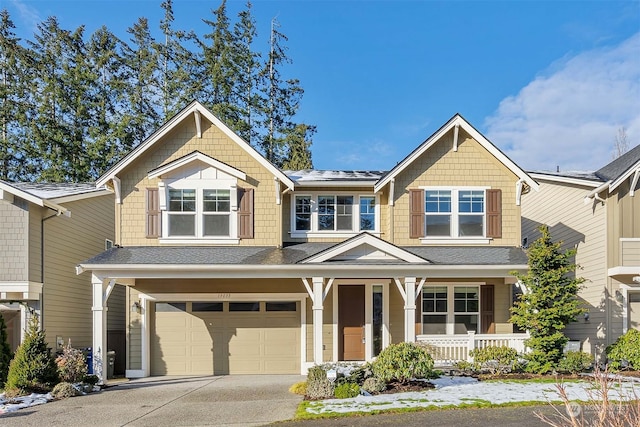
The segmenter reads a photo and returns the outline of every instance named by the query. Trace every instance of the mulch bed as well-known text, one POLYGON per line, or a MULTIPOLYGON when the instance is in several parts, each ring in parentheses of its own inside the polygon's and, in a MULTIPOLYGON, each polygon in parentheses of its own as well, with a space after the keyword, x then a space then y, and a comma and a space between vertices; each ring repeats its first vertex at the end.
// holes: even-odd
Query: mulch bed
POLYGON ((409 392, 418 392, 427 390, 435 388, 435 386, 429 382, 425 381, 410 381, 406 384, 398 383, 389 383, 386 390, 379 394, 389 394, 409 392))

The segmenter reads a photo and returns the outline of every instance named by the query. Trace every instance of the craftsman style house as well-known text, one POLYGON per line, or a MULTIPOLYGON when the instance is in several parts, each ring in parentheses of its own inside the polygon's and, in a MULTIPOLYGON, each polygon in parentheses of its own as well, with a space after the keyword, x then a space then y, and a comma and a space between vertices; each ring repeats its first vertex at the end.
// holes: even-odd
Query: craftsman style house
POLYGON ((458 114, 453 117, 390 171, 284 171, 277 169, 200 104, 194 101, 102 176, 96 185, 111 188, 115 195, 115 247, 79 264, 76 271, 92 273, 93 303, 93 348, 98 370, 106 348, 107 312, 114 286, 126 286, 127 324, 126 372, 129 377, 171 374, 302 373, 311 365, 331 361, 368 361, 391 343, 421 340, 440 347, 442 360, 466 359, 468 349, 493 343, 521 348, 526 334, 516 332, 508 321, 515 280, 512 271, 527 271, 527 258, 521 247, 521 200, 538 189, 538 184, 458 114))
MULTIPOLYGON (((87 285, 91 274, 77 276, 74 272, 74 267, 88 256, 99 254, 105 250, 105 244, 114 241, 113 193, 92 184, 11 183, 0 181, 0 312, 7 325, 8 341, 13 352, 21 342, 29 319, 35 312, 46 332, 48 345, 57 351, 71 339, 73 347, 92 347, 92 292, 87 285)), ((108 348, 124 352, 126 327, 124 311, 125 287, 118 287, 112 297, 113 307, 109 314, 107 325, 108 348)))
POLYGON ((630 328, 640 329, 640 145, 595 172, 530 173, 540 184, 540 191, 527 197, 522 206, 523 228, 523 238, 530 242, 537 238, 537 227, 541 224, 548 224, 554 239, 561 240, 567 248, 577 247, 576 262, 581 267, 576 274, 586 279, 579 296, 584 306, 589 310, 586 316, 569 325, 565 332, 570 339, 580 342, 583 351, 590 352, 599 357, 603 354, 605 348, 630 328))

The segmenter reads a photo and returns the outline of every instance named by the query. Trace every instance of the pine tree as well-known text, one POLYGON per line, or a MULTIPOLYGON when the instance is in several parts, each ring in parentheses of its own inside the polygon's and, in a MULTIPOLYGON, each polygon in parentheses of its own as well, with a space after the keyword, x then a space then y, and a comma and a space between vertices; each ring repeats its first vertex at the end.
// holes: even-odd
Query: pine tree
POLYGON ((563 348, 568 340, 563 331, 568 324, 576 321, 576 317, 586 311, 580 305, 576 295, 585 279, 575 276, 577 266, 570 260, 577 254, 575 249, 561 251, 561 242, 553 243, 547 225, 539 227, 541 237, 528 248, 529 270, 526 274, 513 273, 523 285, 524 291, 513 307, 511 321, 521 328, 529 331, 531 337, 526 344, 532 350, 527 355, 528 363, 527 370, 531 372, 544 373, 554 368, 563 355, 563 348))
POLYGON ((10 362, 12 358, 12 353, 8 341, 7 342, 8 337, 7 333, 6 324, 3 317, 0 312, 0 387, 6 382, 9 369, 10 362))
POLYGON ((5 391, 8 396, 14 396, 36 392, 50 391, 59 380, 56 363, 51 355, 51 349, 47 347, 45 333, 39 327, 38 317, 34 314, 29 321, 28 327, 23 342, 18 348, 13 359, 10 364, 7 380, 5 386, 5 391))
POLYGON ((295 170, 309 169, 313 168, 310 146, 312 145, 311 138, 316 131, 315 126, 309 126, 305 124, 300 124, 295 126, 292 130, 288 132, 286 137, 288 149, 286 160, 282 164, 282 169, 295 170))

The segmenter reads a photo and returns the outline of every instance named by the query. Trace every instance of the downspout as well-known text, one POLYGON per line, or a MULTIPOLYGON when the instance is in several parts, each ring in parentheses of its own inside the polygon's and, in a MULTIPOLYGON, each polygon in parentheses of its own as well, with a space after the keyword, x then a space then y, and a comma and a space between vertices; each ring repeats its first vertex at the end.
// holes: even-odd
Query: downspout
POLYGON ((390 179, 389 202, 389 238, 390 242, 394 243, 394 209, 395 201, 394 203, 395 193, 395 178, 390 179))

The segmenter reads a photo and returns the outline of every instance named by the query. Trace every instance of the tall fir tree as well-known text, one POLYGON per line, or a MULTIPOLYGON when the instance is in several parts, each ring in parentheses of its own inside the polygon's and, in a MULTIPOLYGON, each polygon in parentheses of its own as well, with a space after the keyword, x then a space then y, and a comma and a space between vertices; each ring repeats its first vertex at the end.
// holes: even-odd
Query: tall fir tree
POLYGON ((312 137, 316 131, 315 126, 311 126, 304 124, 299 124, 287 131, 286 138, 288 151, 285 159, 282 165, 282 169, 293 170, 300 170, 313 168, 311 152, 312 137))
POLYGON ((561 251, 561 242, 553 242, 547 226, 543 225, 539 229, 541 237, 528 248, 528 274, 513 273, 523 285, 523 292, 513 306, 511 321, 522 329, 528 330, 531 337, 526 344, 531 350, 526 356, 528 360, 527 371, 544 374, 554 368, 563 355, 563 348, 568 340, 563 331, 568 324, 576 321, 577 316, 585 312, 577 298, 577 294, 584 279, 576 276, 577 265, 571 262, 576 253, 575 249, 561 251))
POLYGON ((29 93, 27 89, 30 67, 28 60, 27 50, 20 45, 19 40, 13 31, 15 27, 7 10, 0 10, 0 179, 10 181, 30 179, 33 163, 34 151, 25 126, 27 122, 27 112, 29 108, 29 93))

